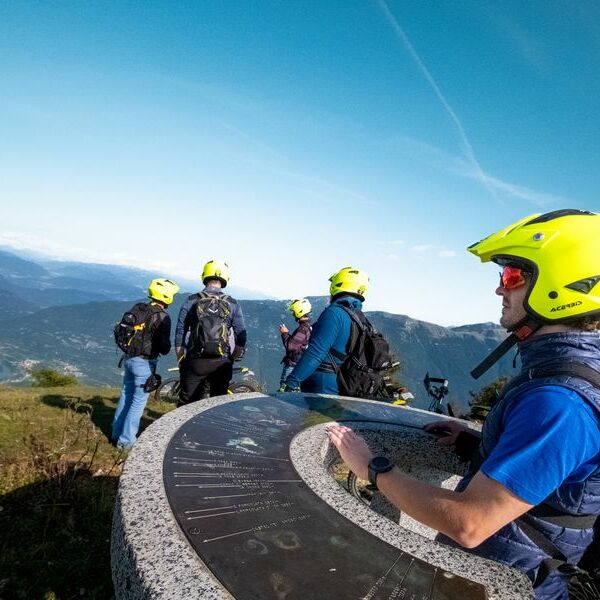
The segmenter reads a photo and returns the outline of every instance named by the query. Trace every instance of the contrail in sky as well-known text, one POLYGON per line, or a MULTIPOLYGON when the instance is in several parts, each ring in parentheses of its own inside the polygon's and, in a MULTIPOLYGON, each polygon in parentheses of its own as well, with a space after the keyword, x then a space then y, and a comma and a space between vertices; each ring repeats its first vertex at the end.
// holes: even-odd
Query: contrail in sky
POLYGON ((493 189, 489 184, 487 175, 481 167, 476 157, 472 146, 468 139, 465 131, 457 115, 444 96, 428 69, 419 56, 408 38, 384 0, 377 0, 378 3, 386 18, 408 51, 413 60, 429 84, 438 99, 454 124, 458 134, 462 150, 466 158, 472 165, 477 175, 478 180, 484 185, 493 196, 497 199, 497 195, 493 189))

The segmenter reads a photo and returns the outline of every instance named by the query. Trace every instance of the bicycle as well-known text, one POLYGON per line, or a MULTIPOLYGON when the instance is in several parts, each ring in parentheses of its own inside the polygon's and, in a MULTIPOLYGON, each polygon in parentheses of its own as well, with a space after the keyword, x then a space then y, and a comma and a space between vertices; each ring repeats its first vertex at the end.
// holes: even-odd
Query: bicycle
POLYGON ((401 406, 409 404, 415 398, 408 388, 398 383, 394 377, 394 373, 401 363, 397 361, 392 363, 383 378, 383 384, 377 391, 372 399, 392 404, 401 406))
MULTIPOLYGON (((262 386, 256 378, 254 372, 247 367, 233 367, 233 375, 241 375, 241 380, 231 382, 227 391, 228 394, 237 394, 255 392, 263 392, 262 386)), ((173 378, 165 379, 154 392, 154 400, 171 403, 177 403, 179 397, 180 387, 180 378, 173 378)), ((168 369, 169 373, 179 371, 178 367, 168 369)))
POLYGON ((428 372, 427 372, 423 381, 424 385, 429 396, 432 398, 429 406, 427 410, 430 412, 434 412, 438 414, 445 414, 441 407, 442 402, 444 397, 448 394, 449 390, 448 385, 449 381, 445 378, 436 378, 430 377, 428 372), (438 385, 432 385, 434 384, 440 384, 438 385))

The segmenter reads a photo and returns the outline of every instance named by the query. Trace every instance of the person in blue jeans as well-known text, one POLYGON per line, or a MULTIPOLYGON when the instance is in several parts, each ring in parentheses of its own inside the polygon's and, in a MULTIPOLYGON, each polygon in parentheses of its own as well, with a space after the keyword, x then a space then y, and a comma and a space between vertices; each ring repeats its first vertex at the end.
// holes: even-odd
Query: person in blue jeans
POLYGON ((298 324, 297 328, 291 333, 284 324, 279 325, 279 330, 285 351, 285 354, 282 360, 283 367, 280 379, 280 390, 284 392, 286 379, 291 373, 305 350, 308 346, 312 329, 310 315, 312 308, 310 301, 305 298, 292 301, 288 308, 292 313, 298 324))
POLYGON ((342 307, 342 305, 353 310, 361 311, 364 295, 368 289, 369 279, 367 272, 353 267, 345 267, 330 277, 330 304, 321 314, 313 327, 309 345, 302 355, 298 363, 288 377, 281 391, 294 391, 299 390, 309 393, 339 394, 336 371, 346 358, 350 350, 349 345, 351 334, 351 318, 342 307))
POLYGON ((179 288, 175 283, 167 279, 154 279, 148 289, 150 302, 137 304, 131 309, 145 317, 145 321, 140 325, 131 341, 131 352, 124 355, 123 363, 124 375, 121 393, 113 419, 111 441, 116 447, 128 449, 132 447, 136 440, 142 415, 149 395, 145 390, 146 381, 155 374, 159 356, 168 354, 171 348, 170 335, 171 321, 166 309, 172 302, 179 288))
MULTIPOLYGON (((360 478, 368 480, 405 514, 440 532, 439 540, 520 570, 531 580, 536 600, 569 600, 568 580, 583 566, 591 573, 598 569, 600 542, 593 532, 600 515, 600 276, 600 214, 571 209, 530 216, 504 228, 467 248, 484 262, 493 261, 501 267, 500 283, 495 293, 503 300, 500 323, 511 335, 471 373, 477 378, 511 347, 518 343, 522 366, 521 373, 506 386, 484 422, 479 448, 466 476, 453 492, 411 478, 384 456, 375 456, 362 438, 347 427, 333 424, 327 431, 345 463, 360 478)), ((424 429, 439 436, 439 445, 459 445, 468 433, 457 420, 430 422, 424 429)))

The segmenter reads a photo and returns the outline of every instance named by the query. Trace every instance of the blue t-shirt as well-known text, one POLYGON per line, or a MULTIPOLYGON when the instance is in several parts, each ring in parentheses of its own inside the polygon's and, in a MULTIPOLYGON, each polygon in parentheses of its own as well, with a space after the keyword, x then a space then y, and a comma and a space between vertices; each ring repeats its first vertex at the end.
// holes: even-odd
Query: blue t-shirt
POLYGON ((525 392, 522 398, 517 399, 505 415, 503 432, 498 443, 481 467, 482 473, 501 484, 527 503, 536 505, 540 503, 563 483, 576 483, 584 480, 600 466, 600 414, 576 392, 562 386, 548 385, 525 392))

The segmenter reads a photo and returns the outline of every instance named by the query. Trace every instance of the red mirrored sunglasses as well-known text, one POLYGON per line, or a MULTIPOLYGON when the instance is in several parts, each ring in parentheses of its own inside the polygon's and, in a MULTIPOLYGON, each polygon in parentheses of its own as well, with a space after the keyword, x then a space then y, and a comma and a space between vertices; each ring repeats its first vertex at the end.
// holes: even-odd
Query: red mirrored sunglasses
POLYGON ((500 274, 500 287, 509 290, 517 288, 526 284, 525 272, 520 268, 508 266, 504 266, 500 274))

